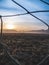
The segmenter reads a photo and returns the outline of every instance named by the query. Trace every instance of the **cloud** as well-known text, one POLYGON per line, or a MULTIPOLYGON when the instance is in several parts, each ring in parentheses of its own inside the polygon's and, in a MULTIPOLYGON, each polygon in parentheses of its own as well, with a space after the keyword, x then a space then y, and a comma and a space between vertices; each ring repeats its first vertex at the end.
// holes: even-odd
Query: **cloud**
MULTIPOLYGON (((18 0, 17 2, 26 8, 30 11, 33 10, 31 11, 41 9, 43 9, 35 3, 33 1, 32 3, 27 0, 18 0)), ((0 8, 4 9, 8 9, 13 10, 11 9, 15 10, 19 10, 17 11, 22 10, 25 11, 23 9, 14 3, 13 4, 12 0, 5 0, 5 2, 1 4, 0 8)), ((15 1, 16 1, 17 0, 15 0, 15 1)))
MULTIPOLYGON (((11 18, 3 18, 3 20, 6 26, 6 22, 9 22, 10 23, 10 22, 13 23, 14 25, 16 25, 16 26, 18 25, 19 26, 21 27, 21 26, 24 26, 25 27, 26 26, 27 28, 31 29, 31 28, 34 28, 35 27, 36 28, 37 27, 38 30, 40 28, 41 29, 43 27, 43 28, 47 28, 48 27, 38 20, 33 17, 29 15, 25 15, 25 16, 20 16, 19 17, 17 16, 17 17, 11 17, 11 18), (38 28, 38 27, 40 27, 38 28)), ((11 15, 11 14, 16 14, 16 13, 23 13, 23 12, 27 12, 17 5, 10 0, 5 0, 5 2, 3 2, 3 0, 2 0, 2 3, 0 7, 0 15, 11 15), (4 4, 3 4, 4 3, 4 4)), ((41 3, 39 2, 39 4, 38 4, 38 2, 35 1, 35 2, 34 1, 33 2, 31 0, 29 1, 29 0, 14 0, 21 4, 22 6, 24 6, 26 9, 28 9, 29 11, 34 11, 34 10, 42 10, 42 9, 46 9, 46 8, 40 7, 41 5, 39 5, 41 3)), ((48 17, 49 16, 48 13, 45 14, 45 13, 37 13, 37 14, 33 14, 36 15, 38 17, 44 20, 44 19, 48 19, 49 20, 49 18, 48 17), (47 16, 48 15, 48 16, 47 16)))

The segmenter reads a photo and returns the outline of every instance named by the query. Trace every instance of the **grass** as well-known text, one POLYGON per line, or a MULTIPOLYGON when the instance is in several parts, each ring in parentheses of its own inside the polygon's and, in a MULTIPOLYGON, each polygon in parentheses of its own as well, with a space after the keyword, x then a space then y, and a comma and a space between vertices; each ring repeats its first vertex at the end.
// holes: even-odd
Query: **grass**
MULTIPOLYGON (((21 63, 21 65, 37 65, 46 55, 49 54, 49 46, 48 45, 49 45, 49 35, 48 34, 30 34, 30 33, 3 34, 3 39, 2 42, 8 46, 9 50, 8 50, 12 56, 14 57, 15 59, 18 59, 18 60, 21 63)), ((10 62, 6 56, 6 60, 4 60, 5 59, 4 57, 4 55, 2 56, 2 60, 0 59, 0 64, 2 64, 2 65, 12 65, 12 62, 10 62), (3 58, 4 58, 4 59, 3 58)), ((13 64, 14 65, 14 64, 13 64)))

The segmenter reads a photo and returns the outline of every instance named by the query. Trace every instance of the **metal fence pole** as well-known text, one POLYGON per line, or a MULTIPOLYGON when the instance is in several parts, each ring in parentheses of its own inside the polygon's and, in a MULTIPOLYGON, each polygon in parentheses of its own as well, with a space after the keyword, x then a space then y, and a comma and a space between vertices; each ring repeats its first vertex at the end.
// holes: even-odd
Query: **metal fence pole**
POLYGON ((1 26, 1 42, 2 42, 3 30, 3 25, 2 16, 0 14, 1 26))

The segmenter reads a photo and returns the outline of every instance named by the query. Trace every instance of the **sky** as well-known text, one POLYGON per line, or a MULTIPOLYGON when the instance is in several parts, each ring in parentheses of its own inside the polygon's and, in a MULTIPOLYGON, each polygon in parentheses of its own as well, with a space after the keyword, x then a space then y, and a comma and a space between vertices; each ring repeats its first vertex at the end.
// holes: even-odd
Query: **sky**
MULTIPOLYGON (((12 17, 2 17, 3 21, 3 29, 12 29, 17 31, 21 31, 34 30, 39 30, 44 29, 45 31, 48 27, 43 23, 35 18, 28 14, 27 15, 12 17)), ((26 13, 26 11, 17 5, 13 2, 11 1, 13 0, 0 0, 0 15, 4 16, 5 15, 10 15, 22 13, 26 13)), ((23 6, 29 11, 32 12, 30 11, 44 10, 49 10, 49 6, 48 5, 44 3, 39 0, 14 0, 23 6)), ((47 23, 49 26, 49 12, 45 12, 41 13, 33 13, 33 15, 34 15, 41 19, 47 23)), ((43 0, 45 1, 49 3, 49 0, 43 0)), ((0 23, 1 23, 1 22, 0 21, 0 23)))

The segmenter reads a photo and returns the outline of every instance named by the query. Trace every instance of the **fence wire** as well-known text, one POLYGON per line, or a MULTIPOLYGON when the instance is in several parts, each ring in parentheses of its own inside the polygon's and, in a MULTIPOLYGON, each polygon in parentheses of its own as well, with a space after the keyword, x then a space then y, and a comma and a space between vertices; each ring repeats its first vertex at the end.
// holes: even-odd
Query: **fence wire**
MULTIPOLYGON (((35 18, 42 22, 49 27, 49 25, 44 21, 43 20, 37 17, 31 13, 39 13, 39 12, 49 12, 49 10, 32 11, 32 12, 30 12, 26 8, 19 4, 19 3, 16 2, 16 1, 12 0, 16 4, 25 10, 27 13, 23 13, 24 14, 6 15, 1 17, 13 17, 13 16, 21 16, 21 15, 26 15, 26 14, 29 14, 35 18)), ((11 61, 13 61, 13 62, 15 65, 21 65, 17 59, 16 60, 10 55, 10 53, 8 52, 8 47, 4 43, 2 43, 2 36, 1 36, 1 42, 0 45, 2 45, 4 47, 6 54, 11 59, 11 61)), ((39 64, 36 64, 39 65, 42 64, 47 59, 48 56, 46 56, 39 64)), ((42 0, 39 0, 45 3, 46 4, 49 5, 49 3, 46 2, 42 0)), ((2 33, 2 32, 1 32, 2 33)), ((2 35, 2 34, 1 34, 2 35)))
POLYGON ((39 0, 42 2, 48 5, 49 5, 49 3, 43 0, 39 0))
POLYGON ((27 13, 18 14, 12 15, 5 15, 1 17, 12 17, 17 16, 26 15, 30 13, 38 13, 43 12, 41 13, 48 12, 49 12, 49 10, 42 10, 38 11, 34 11, 27 13))

